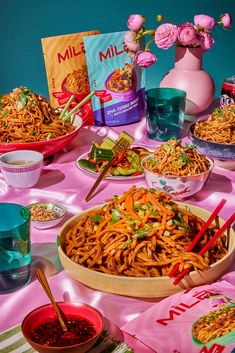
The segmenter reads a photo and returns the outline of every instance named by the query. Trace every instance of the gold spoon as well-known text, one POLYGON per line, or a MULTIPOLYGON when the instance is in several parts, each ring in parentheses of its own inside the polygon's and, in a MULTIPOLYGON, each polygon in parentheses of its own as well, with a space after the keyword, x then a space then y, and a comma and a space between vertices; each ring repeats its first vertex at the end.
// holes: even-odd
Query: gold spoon
POLYGON ((50 300, 55 311, 57 315, 63 331, 67 332, 68 330, 61 313, 61 309, 58 306, 53 296, 48 282, 44 273, 40 268, 36 268, 35 272, 38 279, 45 292, 50 300))

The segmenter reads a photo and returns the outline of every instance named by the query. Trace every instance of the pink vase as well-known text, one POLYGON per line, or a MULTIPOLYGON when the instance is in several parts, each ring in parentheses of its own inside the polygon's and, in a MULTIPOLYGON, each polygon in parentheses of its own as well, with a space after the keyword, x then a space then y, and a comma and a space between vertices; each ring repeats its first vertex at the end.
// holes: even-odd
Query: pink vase
POLYGON ((163 78, 160 84, 160 87, 171 87, 180 89, 185 91, 187 95, 186 98, 186 107, 185 114, 192 117, 188 119, 193 121, 193 116, 197 116, 207 108, 213 101, 215 92, 215 88, 213 80, 209 74, 204 70, 202 68, 202 52, 201 48, 185 48, 176 46, 175 59, 174 68, 169 71, 163 78))

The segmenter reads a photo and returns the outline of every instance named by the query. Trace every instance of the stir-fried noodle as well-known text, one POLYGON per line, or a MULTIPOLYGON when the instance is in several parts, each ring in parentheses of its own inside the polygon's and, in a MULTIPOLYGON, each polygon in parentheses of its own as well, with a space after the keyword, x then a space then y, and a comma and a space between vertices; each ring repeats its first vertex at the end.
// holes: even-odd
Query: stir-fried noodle
POLYGON ((24 143, 48 140, 65 135, 73 131, 76 128, 68 121, 62 121, 59 117, 58 113, 55 112, 46 98, 33 92, 24 86, 19 88, 15 88, 11 93, 1 96, 0 103, 0 143, 24 143))
POLYGON ((180 263, 179 269, 180 273, 184 268, 191 267, 198 271, 206 269, 212 264, 227 254, 226 238, 225 234, 202 256, 196 254, 215 233, 215 226, 210 226, 201 239, 194 252, 185 252, 187 248, 203 225, 204 221, 193 214, 189 210, 183 209, 177 204, 170 200, 170 196, 152 189, 138 188, 134 186, 120 197, 114 197, 111 202, 98 209, 88 212, 73 228, 68 231, 63 247, 67 256, 77 263, 93 270, 116 275, 156 277, 169 275, 175 264, 180 263))
POLYGON ((196 175, 208 171, 210 168, 210 163, 206 157, 198 153, 194 146, 189 145, 185 146, 182 146, 179 140, 173 140, 173 139, 158 147, 156 149, 152 158, 147 158, 144 163, 144 167, 149 170, 155 173, 163 175, 174 176, 187 176, 196 175))
POLYGON ((195 125, 194 131, 194 135, 204 140, 218 143, 227 144, 235 144, 235 104, 230 104, 220 109, 216 109, 210 116, 207 120, 198 122, 195 125))
POLYGON ((219 309, 211 311, 210 313, 200 318, 195 324, 192 329, 193 334, 197 340, 203 343, 206 343, 214 339, 218 338, 227 334, 231 332, 231 331, 235 331, 235 306, 224 306, 219 309))

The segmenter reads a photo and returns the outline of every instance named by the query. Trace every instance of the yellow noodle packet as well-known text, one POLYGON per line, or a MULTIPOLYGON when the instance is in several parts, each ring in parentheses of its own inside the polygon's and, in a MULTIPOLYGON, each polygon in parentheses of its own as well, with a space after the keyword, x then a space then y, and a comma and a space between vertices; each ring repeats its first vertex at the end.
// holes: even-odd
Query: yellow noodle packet
POLYGON ((99 29, 91 31, 43 38, 41 40, 47 77, 50 100, 51 105, 55 107, 64 107, 73 94, 75 98, 71 106, 71 108, 88 95, 90 91, 89 84, 84 45, 83 38, 87 36, 95 35, 100 33, 99 29))

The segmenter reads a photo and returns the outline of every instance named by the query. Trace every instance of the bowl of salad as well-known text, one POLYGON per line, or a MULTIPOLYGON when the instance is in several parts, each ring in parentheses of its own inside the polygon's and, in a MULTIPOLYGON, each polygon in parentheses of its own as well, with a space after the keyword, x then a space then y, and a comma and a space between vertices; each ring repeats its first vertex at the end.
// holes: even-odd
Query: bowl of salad
MULTIPOLYGON (((126 179, 132 179, 144 177, 143 169, 141 163, 142 159, 151 153, 148 149, 142 146, 136 146, 134 145, 127 148, 121 153, 116 155, 113 151, 113 147, 115 146, 115 142, 107 136, 100 144, 93 142, 89 151, 81 155, 76 161, 76 166, 84 172, 97 177, 97 176, 108 163, 114 158, 114 161, 108 173, 107 174, 106 178, 111 179, 119 180, 126 179)), ((124 136, 128 136, 124 130, 118 137, 116 143, 124 136)))

